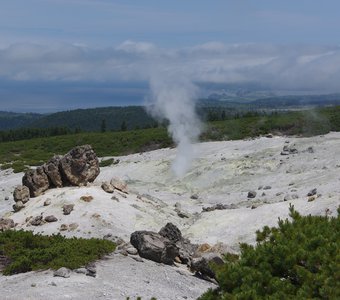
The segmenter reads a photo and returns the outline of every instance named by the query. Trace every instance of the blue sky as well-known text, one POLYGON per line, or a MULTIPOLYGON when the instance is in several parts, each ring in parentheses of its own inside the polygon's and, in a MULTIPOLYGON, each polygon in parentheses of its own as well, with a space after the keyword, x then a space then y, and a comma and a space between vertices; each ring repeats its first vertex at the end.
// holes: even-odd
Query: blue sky
POLYGON ((112 95, 112 105, 133 104, 143 101, 143 93, 134 83, 147 83, 151 74, 165 72, 180 73, 197 81, 246 84, 255 82, 270 89, 287 90, 312 90, 336 93, 340 75, 340 64, 339 19, 340 2, 333 0, 236 0, 232 1, 226 0, 174 0, 170 1, 142 0, 0 0, 0 110, 39 110, 44 111, 65 109, 73 107, 110 105, 112 95), (69 84, 79 87, 93 88, 88 95, 95 95, 97 99, 84 98, 83 92, 70 92, 69 84), (60 88, 57 94, 51 86, 60 88), (120 82, 124 82, 124 88, 120 88, 120 82))

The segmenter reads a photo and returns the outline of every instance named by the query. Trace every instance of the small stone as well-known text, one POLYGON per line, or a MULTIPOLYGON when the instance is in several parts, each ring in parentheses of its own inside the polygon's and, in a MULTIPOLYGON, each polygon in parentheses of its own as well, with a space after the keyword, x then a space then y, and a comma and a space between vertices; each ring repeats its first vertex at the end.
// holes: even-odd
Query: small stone
POLYGON ((299 195, 295 194, 293 194, 291 195, 292 199, 298 199, 299 197, 299 195))
POLYGON ((55 271, 54 272, 54 277, 58 277, 69 278, 71 274, 71 270, 67 268, 63 267, 55 271))
POLYGON ((50 200, 49 198, 45 200, 43 205, 45 206, 49 206, 51 203, 51 198, 50 200))
POLYGON ((123 181, 118 178, 112 178, 110 182, 111 185, 116 189, 124 193, 128 194, 128 190, 126 182, 123 181))
POLYGON ((24 208, 25 207, 22 201, 18 201, 12 206, 14 211, 17 212, 24 208))
POLYGON ((111 199, 115 201, 120 202, 118 198, 116 196, 112 196, 111 199))
POLYGON ((262 196, 266 196, 266 193, 264 192, 263 191, 262 196))
POLYGON ((77 268, 79 269, 75 269, 74 272, 80 274, 86 274, 87 273, 87 269, 85 268, 77 268))
POLYGON ((189 218, 189 215, 186 213, 181 211, 177 211, 177 215, 181 218, 189 218))
POLYGON ((272 188, 272 187, 268 185, 263 188, 264 190, 268 190, 272 188))
POLYGON ((137 255, 138 253, 137 249, 132 247, 131 247, 127 249, 126 248, 127 253, 131 255, 137 255))
POLYGON ((193 196, 192 194, 190 198, 194 200, 197 200, 199 198, 198 194, 193 194, 193 196))
POLYGON ((72 231, 76 230, 79 226, 80 225, 76 223, 72 223, 68 225, 68 231, 72 231))
POLYGON ((61 224, 60 227, 59 231, 60 229, 60 231, 64 231, 68 230, 68 225, 66 224, 61 224))
POLYGON ((248 194, 248 196, 246 197, 251 198, 255 198, 257 194, 255 191, 249 191, 248 194))
POLYGON ((284 200, 284 201, 288 201, 292 199, 290 195, 285 195, 284 200))
POLYGON ((48 215, 50 216, 46 216, 44 219, 45 221, 49 223, 58 221, 58 219, 53 215, 48 215))
POLYGON ((43 224, 43 216, 41 215, 34 217, 30 222, 31 225, 34 226, 39 226, 43 224))
POLYGON ((85 195, 87 196, 81 196, 80 199, 81 200, 85 202, 91 202, 93 200, 93 196, 89 195, 85 195))
POLYGON ((109 193, 113 193, 114 191, 114 187, 108 182, 103 182, 101 186, 101 187, 105 192, 109 193))
POLYGON ((3 199, 7 201, 8 199, 9 201, 9 197, 7 196, 3 199))
POLYGON ((31 286, 32 287, 36 287, 36 283, 32 283, 31 286))
POLYGON ((64 215, 68 215, 73 211, 74 205, 75 204, 65 204, 63 207, 63 211, 64 215))
POLYGON ((57 286, 57 284, 56 283, 52 281, 52 282, 48 284, 52 286, 57 286))
POLYGON ((318 196, 314 195, 309 197, 308 198, 308 202, 310 202, 314 201, 317 197, 318 196))
POLYGON ((313 196, 317 194, 317 188, 315 188, 311 190, 307 195, 308 196, 313 196))

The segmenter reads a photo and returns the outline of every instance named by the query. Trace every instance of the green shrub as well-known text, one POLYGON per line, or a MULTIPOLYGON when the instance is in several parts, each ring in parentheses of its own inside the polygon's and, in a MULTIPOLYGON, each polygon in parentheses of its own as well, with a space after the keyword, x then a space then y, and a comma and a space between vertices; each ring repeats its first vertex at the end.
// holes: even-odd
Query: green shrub
POLYGON ((223 299, 340 299, 340 207, 336 218, 330 218, 326 216, 302 216, 291 207, 290 214, 292 221, 284 220, 279 220, 278 228, 264 227, 262 231, 257 232, 257 243, 256 247, 245 244, 241 244, 241 255, 236 261, 234 256, 228 256, 224 265, 216 269, 217 277, 220 287, 214 290, 210 290, 198 299, 202 300, 223 299))
POLYGON ((57 269, 61 267, 66 267, 72 269, 78 268, 107 254, 115 250, 115 244, 110 241, 97 239, 69 238, 65 238, 59 234, 50 236, 36 235, 28 231, 9 231, 0 232, 0 255, 10 258, 10 264, 6 266, 3 272, 6 275, 8 275, 36 270, 49 269, 57 269))

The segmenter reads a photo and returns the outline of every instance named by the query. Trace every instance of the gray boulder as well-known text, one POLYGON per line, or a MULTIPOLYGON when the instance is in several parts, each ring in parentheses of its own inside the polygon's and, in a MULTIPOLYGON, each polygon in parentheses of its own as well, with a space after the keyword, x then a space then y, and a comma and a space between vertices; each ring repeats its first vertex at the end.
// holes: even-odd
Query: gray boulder
POLYGON ((20 202, 25 203, 29 201, 30 197, 30 191, 28 187, 26 186, 20 185, 16 187, 13 193, 13 197, 15 202, 22 201, 20 202))
POLYGON ((95 153, 90 145, 82 145, 74 148, 63 157, 60 161, 60 166, 62 174, 67 180, 71 185, 78 186, 82 186, 87 185, 88 182, 93 182, 100 173, 99 161, 95 153))
POLYGON ((62 157, 63 156, 54 156, 51 160, 44 165, 43 164, 44 171, 50 180, 51 186, 56 187, 62 187, 63 185, 62 174, 61 176, 60 169, 60 161, 62 157))
POLYGON ((172 242, 166 238, 157 233, 148 231, 137 231, 132 233, 130 239, 131 244, 137 249, 140 256, 147 259, 160 263, 168 264, 169 265, 173 264, 175 257, 179 255, 179 250, 177 246, 172 242))
POLYGON ((40 195, 44 192, 49 188, 49 181, 48 177, 44 171, 44 167, 38 167, 34 170, 28 170, 25 174, 22 180, 23 185, 28 187, 30 191, 30 196, 32 197, 36 197, 40 195))

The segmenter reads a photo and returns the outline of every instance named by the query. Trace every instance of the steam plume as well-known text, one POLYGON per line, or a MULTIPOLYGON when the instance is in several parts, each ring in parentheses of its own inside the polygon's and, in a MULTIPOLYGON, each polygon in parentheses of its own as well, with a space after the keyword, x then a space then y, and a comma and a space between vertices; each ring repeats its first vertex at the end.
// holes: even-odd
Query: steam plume
POLYGON ((180 76, 178 77, 167 75, 158 76, 155 74, 150 78, 151 100, 148 107, 149 111, 152 115, 160 120, 166 120, 169 122, 168 131, 177 146, 177 155, 172 165, 172 169, 176 176, 181 177, 185 175, 191 165, 194 156, 192 143, 196 141, 201 131, 201 123, 196 113, 195 106, 195 95, 197 95, 197 89, 194 84, 187 79, 180 76))

